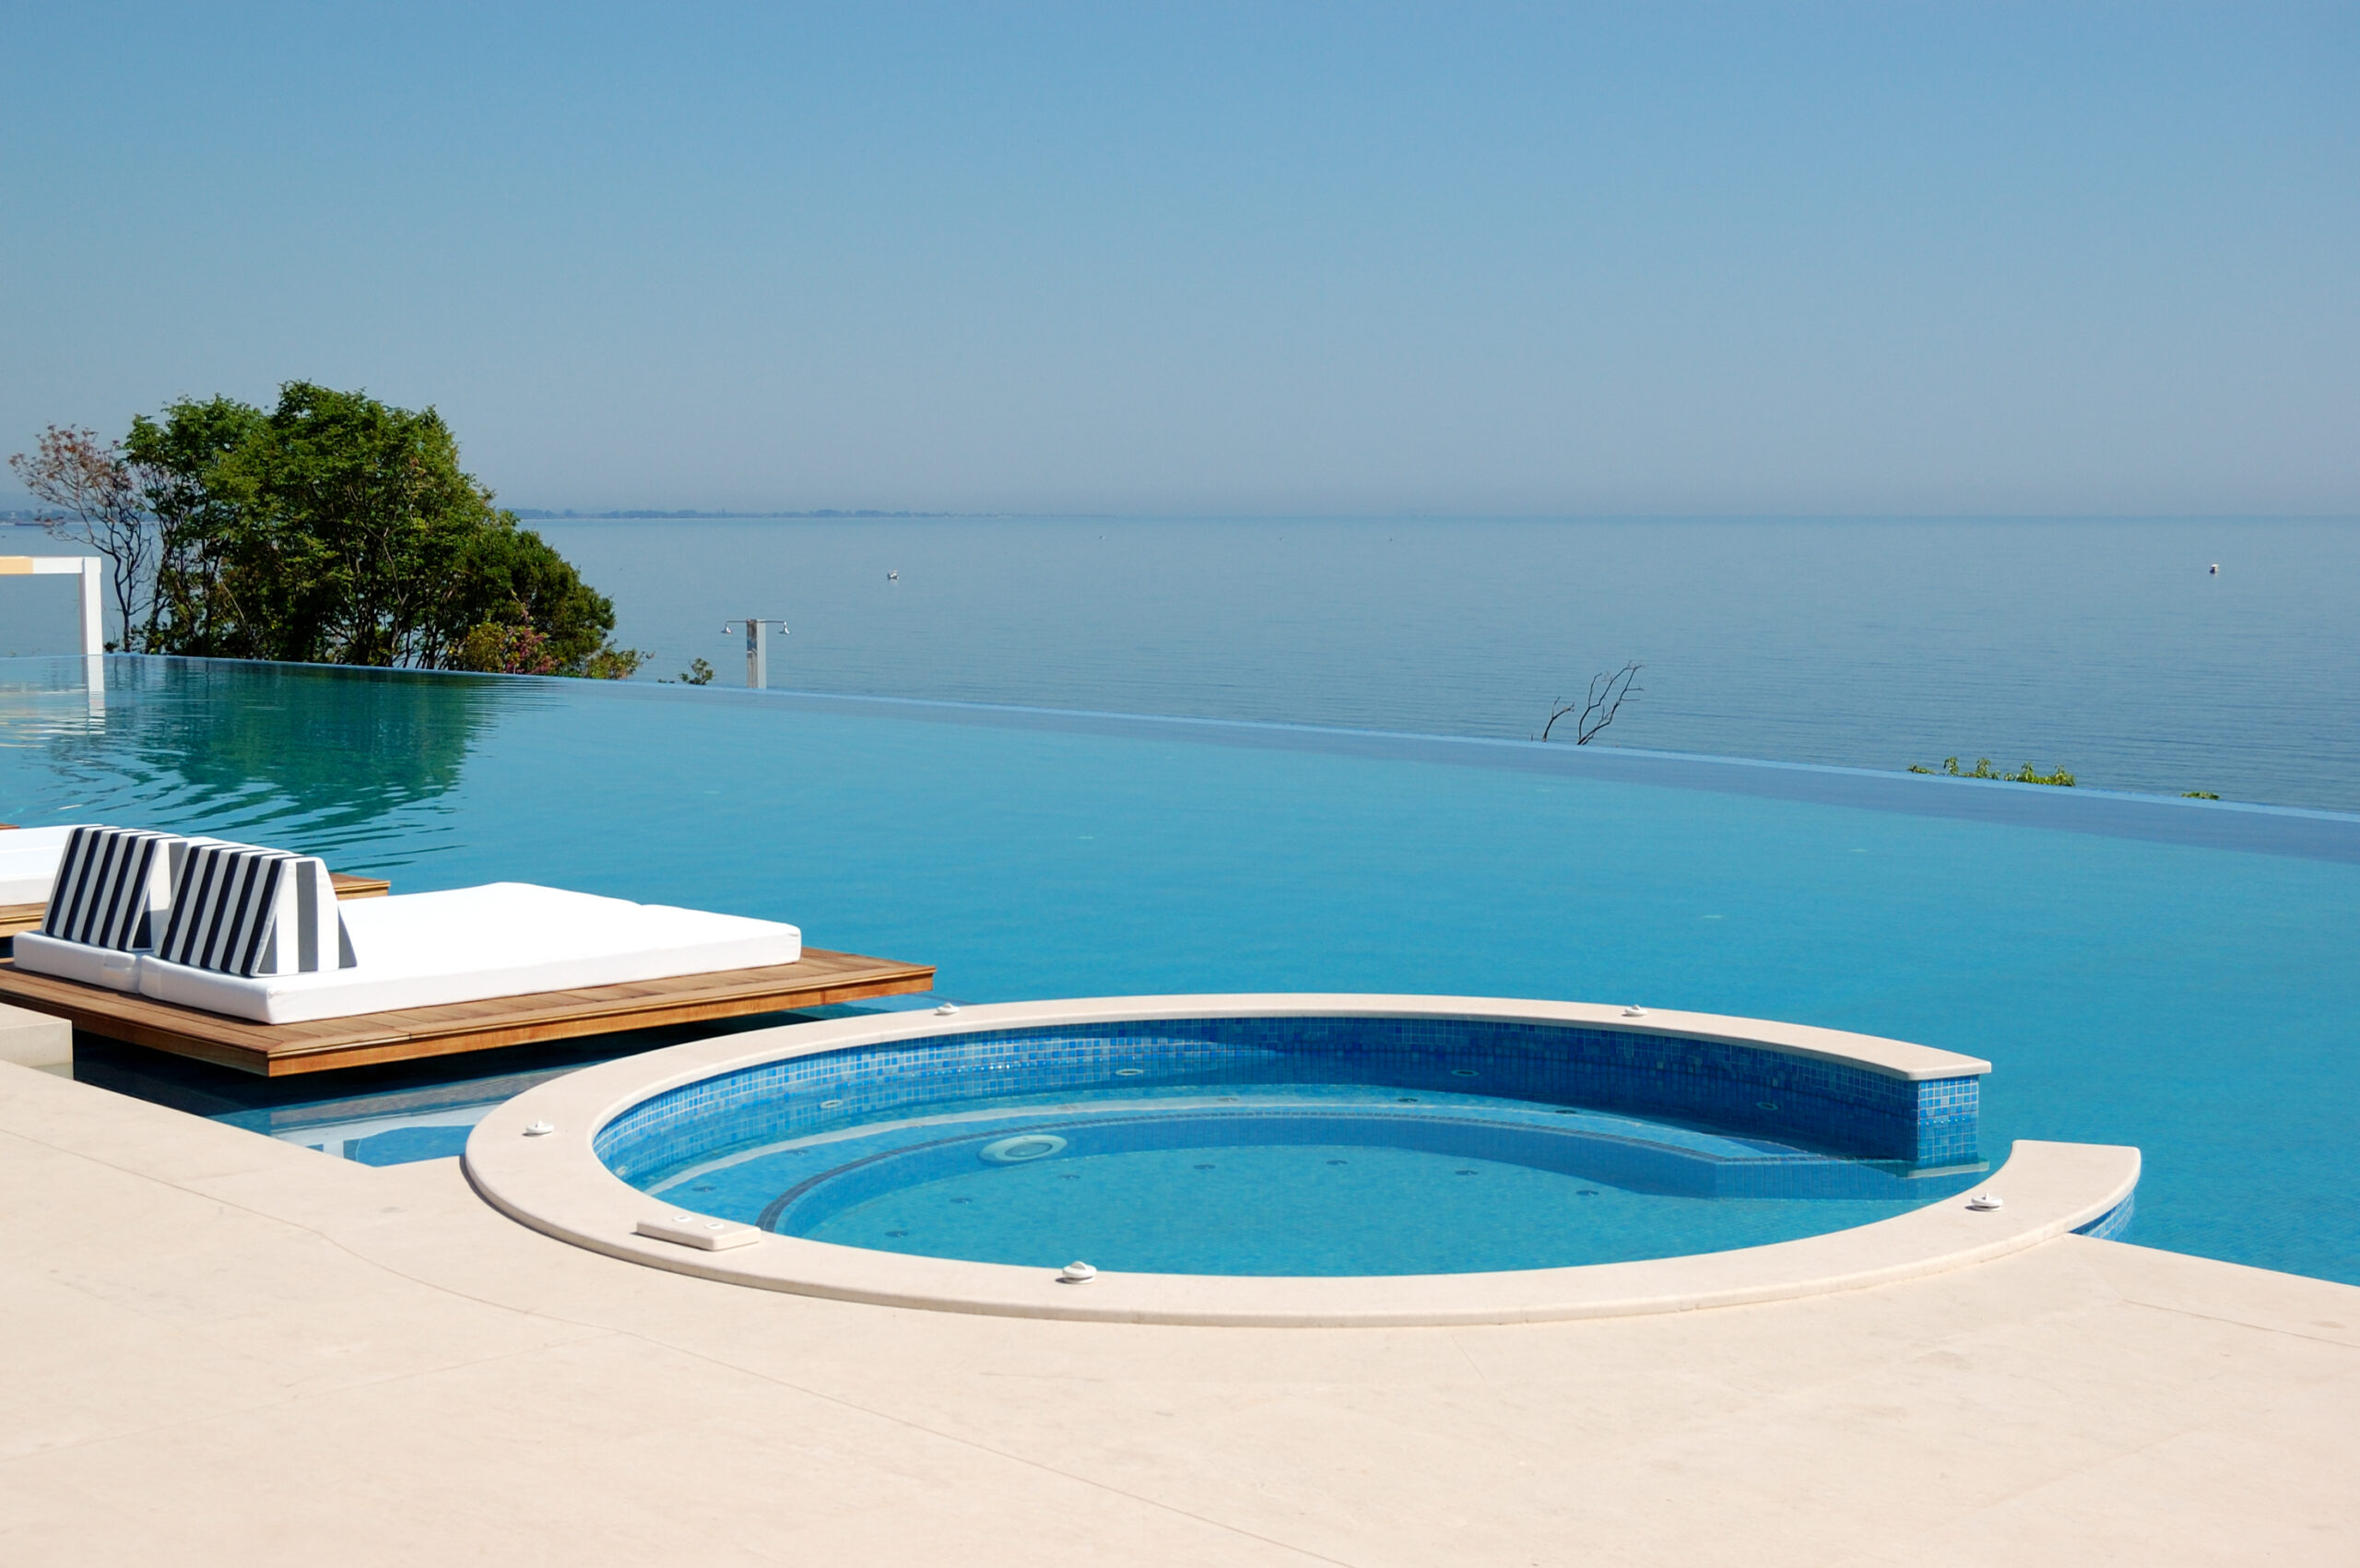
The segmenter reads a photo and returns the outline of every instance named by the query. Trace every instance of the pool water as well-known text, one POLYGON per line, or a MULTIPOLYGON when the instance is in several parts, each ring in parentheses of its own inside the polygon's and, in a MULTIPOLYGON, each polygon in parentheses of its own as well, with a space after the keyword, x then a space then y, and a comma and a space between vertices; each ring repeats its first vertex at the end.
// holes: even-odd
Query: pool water
POLYGON ((116 658, 101 713, 88 712, 74 660, 0 661, 0 821, 103 820, 281 843, 418 891, 509 878, 796 922, 813 945, 937 963, 941 992, 971 1001, 1214 991, 1411 992, 1629 1001, 1855 1030, 1986 1057, 1981 1147, 1996 1161, 2016 1137, 2138 1145, 2146 1156, 2133 1241, 2360 1284, 2360 1191, 2349 1181, 2352 1114, 2360 1093, 2360 819, 2062 791, 1664 759, 1610 749, 1050 715, 674 688, 116 658))
POLYGON ((1105 1270, 1234 1275, 1370 1275, 1521 1269, 1652 1258, 1761 1244, 1868 1223, 1961 1191, 1983 1167, 1922 1173, 1666 1122, 1474 1095, 1400 1094, 1381 1086, 1238 1083, 1149 1095, 1115 1089, 1048 1103, 951 1102, 883 1123, 697 1154, 632 1179, 685 1208, 821 1242, 933 1256, 1050 1267, 1079 1259, 1105 1270))

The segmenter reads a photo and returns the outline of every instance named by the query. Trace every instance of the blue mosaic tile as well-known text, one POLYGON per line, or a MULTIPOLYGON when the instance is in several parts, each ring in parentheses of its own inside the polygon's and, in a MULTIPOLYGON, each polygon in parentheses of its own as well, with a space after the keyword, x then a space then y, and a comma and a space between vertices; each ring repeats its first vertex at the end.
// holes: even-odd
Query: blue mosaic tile
POLYGON ((693 1123, 726 1116, 732 1145, 775 1141, 874 1120, 926 1105, 1109 1087, 1121 1076, 1141 1089, 1238 1080, 1365 1083, 1504 1097, 1687 1122, 1853 1156, 1939 1167, 1978 1159, 1979 1081, 1975 1076, 1915 1082, 1874 1071, 1728 1042, 1540 1022, 1440 1019, 1237 1018, 1132 1022, 1099 1027, 1044 1026, 935 1036, 800 1056, 683 1086, 640 1102, 605 1126, 595 1141, 598 1156, 621 1176, 655 1158, 672 1159, 693 1123))
POLYGON ((2135 1191, 2106 1213, 2076 1230, 2074 1233, 2104 1240, 2122 1240, 2126 1238, 2135 1216, 2135 1191))

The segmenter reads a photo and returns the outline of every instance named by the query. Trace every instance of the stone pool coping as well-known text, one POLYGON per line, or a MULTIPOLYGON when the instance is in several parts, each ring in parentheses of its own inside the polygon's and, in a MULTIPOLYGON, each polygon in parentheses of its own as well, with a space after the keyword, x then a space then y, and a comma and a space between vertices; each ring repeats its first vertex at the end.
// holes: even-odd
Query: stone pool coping
POLYGON ((1509 1019, 1717 1040, 1858 1066, 1917 1081, 1984 1073, 1988 1063, 1929 1047, 1800 1025, 1664 1010, 1627 1018, 1622 1007, 1483 998, 1284 994, 1115 998, 974 1006, 951 1015, 902 1014, 791 1026, 710 1039, 596 1066, 531 1090, 490 1113, 470 1137, 464 1163, 476 1189, 493 1206, 527 1226, 596 1252, 668 1270, 776 1291, 903 1307, 1037 1317, 1229 1326, 1318 1326, 1476 1324, 1627 1315, 1781 1300, 1882 1284, 1986 1262, 2075 1231, 2114 1211, 2135 1190, 2141 1161, 2135 1148, 2018 1141, 2005 1165, 1978 1187, 2006 1200, 1997 1210, 1969 1210, 1964 1195, 1870 1225, 1772 1245, 1641 1262, 1505 1272, 1384 1277, 1243 1277, 1103 1273, 1085 1284, 1060 1283, 1052 1270, 891 1254, 758 1232, 745 1244, 711 1252, 635 1233, 642 1220, 661 1224, 678 1210, 613 1176, 593 1150, 598 1129, 641 1102, 672 1088, 761 1064, 850 1047, 1010 1028, 1249 1016, 1509 1019))

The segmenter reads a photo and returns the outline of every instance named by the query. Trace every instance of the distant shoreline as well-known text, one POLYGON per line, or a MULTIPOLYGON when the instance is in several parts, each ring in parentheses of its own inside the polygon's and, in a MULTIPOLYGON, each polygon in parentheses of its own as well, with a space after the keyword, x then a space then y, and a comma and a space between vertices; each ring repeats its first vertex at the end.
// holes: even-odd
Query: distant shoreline
POLYGON ((797 518, 813 519, 912 519, 996 516, 1004 514, 942 512, 826 509, 796 511, 773 510, 748 512, 725 511, 662 510, 556 511, 523 508, 508 508, 519 521, 699 520, 797 518))

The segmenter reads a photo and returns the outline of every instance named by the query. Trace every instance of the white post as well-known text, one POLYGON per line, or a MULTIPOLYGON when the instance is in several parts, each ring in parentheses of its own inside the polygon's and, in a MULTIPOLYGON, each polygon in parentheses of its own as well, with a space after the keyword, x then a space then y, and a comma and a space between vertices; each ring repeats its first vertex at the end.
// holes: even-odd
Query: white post
POLYGON ((100 560, 95 557, 79 558, 80 574, 80 615, 83 652, 85 658, 100 658, 104 653, 100 560))
POLYGON ((93 557, 81 558, 80 593, 84 674, 88 713, 94 717, 103 713, 105 680, 100 559, 93 557))

